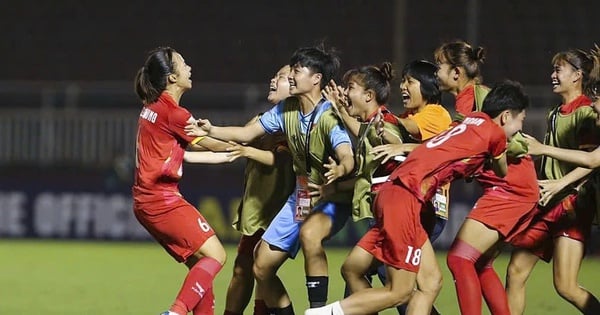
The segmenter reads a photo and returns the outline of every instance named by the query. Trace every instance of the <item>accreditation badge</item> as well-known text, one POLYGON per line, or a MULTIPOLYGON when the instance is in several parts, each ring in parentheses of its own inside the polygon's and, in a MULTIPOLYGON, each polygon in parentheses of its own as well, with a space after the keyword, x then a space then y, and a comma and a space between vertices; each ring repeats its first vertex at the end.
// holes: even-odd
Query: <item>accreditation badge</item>
POLYGON ((437 189, 436 193, 432 199, 432 201, 435 211, 436 216, 446 220, 448 220, 449 215, 448 211, 449 207, 449 192, 450 184, 448 183, 437 189))
POLYGON ((294 217, 296 222, 303 222, 310 212, 311 208, 311 198, 309 193, 308 184, 308 176, 297 176, 296 194, 295 213, 294 217))

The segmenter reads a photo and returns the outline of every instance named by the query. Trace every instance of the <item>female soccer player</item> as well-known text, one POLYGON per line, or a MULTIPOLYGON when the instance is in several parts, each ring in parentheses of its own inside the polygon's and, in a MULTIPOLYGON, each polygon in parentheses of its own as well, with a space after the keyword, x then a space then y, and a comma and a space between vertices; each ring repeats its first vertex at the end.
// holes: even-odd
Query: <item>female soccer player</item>
POLYGON ((195 124, 187 125, 188 134, 213 136, 220 139, 241 142, 248 142, 266 133, 284 132, 292 155, 297 180, 296 191, 290 195, 287 202, 271 223, 265 232, 255 252, 254 272, 257 282, 261 286, 266 305, 278 314, 292 314, 293 310, 291 302, 284 287, 276 273, 280 266, 289 258, 294 258, 301 244, 304 256, 308 293, 311 306, 325 305, 327 299, 328 273, 326 256, 323 247, 323 241, 333 235, 342 228, 351 211, 351 198, 348 192, 337 193, 324 200, 314 203, 309 193, 308 183, 327 184, 351 173, 354 167, 354 160, 349 137, 337 117, 331 109, 331 103, 322 98, 321 92, 339 68, 339 61, 336 55, 315 47, 297 49, 290 61, 291 71, 289 79, 291 96, 263 114, 258 122, 242 127, 215 127, 207 120, 200 120, 195 124))
MULTIPOLYGON (((506 175, 506 159, 505 154, 507 137, 512 137, 521 127, 528 101, 518 84, 506 82, 493 88, 483 105, 483 112, 470 114, 462 123, 432 138, 412 151, 404 162, 393 171, 389 180, 379 191, 375 199, 374 210, 377 223, 365 235, 353 250, 354 254, 359 251, 363 266, 369 260, 372 264, 377 260, 383 262, 387 267, 388 282, 384 288, 367 288, 356 292, 347 298, 321 308, 306 310, 305 315, 322 314, 372 314, 396 305, 405 303, 421 294, 416 281, 421 266, 428 265, 438 269, 434 252, 426 232, 421 224, 421 215, 426 201, 431 199, 439 187, 455 179, 473 174, 488 158, 493 157, 493 166, 500 177, 506 175)), ((420 304, 409 310, 415 314, 430 314, 431 305, 420 304)), ((347 259, 354 259, 359 256, 351 254, 347 259)))
MULTIPOLYGON (((242 233, 239 243, 232 276, 228 289, 225 305, 225 315, 241 315, 248 304, 254 287, 254 275, 252 269, 254 261, 254 250, 265 230, 273 218, 285 203, 288 197, 293 191, 295 183, 295 177, 289 152, 282 133, 271 135, 266 135, 258 139, 247 146, 237 144, 227 149, 232 159, 243 157, 248 158, 245 170, 245 181, 243 198, 233 220, 233 227, 242 233)), ((268 98, 269 103, 276 104, 290 96, 288 77, 290 73, 290 65, 284 65, 271 80, 268 98)), ((257 288, 255 292, 255 298, 254 315, 266 315, 267 311, 261 289, 257 288)), ((260 117, 260 115, 248 123, 255 123, 260 117)))
MULTIPOLYGON (((429 62, 420 60, 406 64, 402 73, 402 80, 400 85, 405 111, 396 121, 403 131, 402 144, 390 144, 377 146, 370 151, 375 155, 374 159, 378 161, 382 156, 384 162, 395 155, 402 155, 416 147, 417 143, 427 140, 449 128, 451 121, 450 113, 441 105, 441 93, 436 76, 437 66, 429 62)), ((418 285, 424 294, 418 295, 415 299, 411 299, 411 307, 413 308, 420 304, 427 304, 431 306, 441 288, 442 278, 441 270, 424 268, 417 280, 418 285)), ((444 206, 438 202, 432 203, 428 201, 426 214, 422 215, 422 223, 428 234, 431 243, 440 235, 447 218, 447 196, 444 196, 444 206), (442 218, 436 220, 436 209, 441 209, 442 218)), ((401 315, 406 313, 406 304, 398 308, 401 315)))
MULTIPOLYGON (((462 225, 448 254, 447 263, 453 275, 460 308, 462 314, 481 314, 482 310, 481 299, 483 295, 492 314, 509 314, 509 306, 502 282, 493 268, 493 260, 503 242, 511 242, 514 236, 527 227, 534 216, 539 194, 534 163, 523 148, 521 135, 517 134, 512 138, 507 150, 508 175, 501 179, 489 168, 476 173, 475 178, 482 187, 484 192, 462 225)), ((440 85, 456 96, 456 110, 461 116, 480 109, 489 89, 481 84, 480 66, 484 60, 485 52, 482 47, 474 48, 462 40, 441 45, 433 54, 440 67, 438 74, 440 85)))
POLYGON ((179 104, 182 95, 192 87, 191 76, 191 67, 187 65, 181 55, 170 47, 160 47, 150 53, 144 65, 138 72, 135 79, 135 90, 144 105, 139 118, 136 145, 136 164, 135 179, 132 191, 134 200, 133 209, 136 218, 173 258, 186 264, 189 270, 181 289, 169 311, 162 313, 168 315, 184 315, 191 311, 195 314, 211 314, 214 306, 213 280, 226 260, 226 252, 214 232, 199 211, 183 198, 178 189, 178 182, 182 175, 182 161, 187 147, 202 141, 202 137, 188 136, 184 130, 185 125, 194 120, 189 112, 179 104))
MULTIPOLYGON (((554 286, 559 295, 585 314, 600 314, 600 303, 596 297, 578 284, 578 273, 585 251, 585 243, 589 237, 594 210, 597 205, 590 198, 598 188, 589 183, 575 189, 591 171, 548 157, 542 157, 540 175, 541 196, 540 200, 541 214, 535 218, 531 226, 517 238, 513 244, 523 249, 513 251, 507 271, 506 288, 512 314, 523 314, 525 306, 525 284, 529 275, 540 258, 547 261, 553 258, 554 286)), ((552 59, 553 71, 551 75, 553 92, 559 94, 564 102, 551 110, 548 116, 548 128, 545 139, 545 144, 566 149, 582 149, 596 147, 600 138, 597 132, 596 122, 597 116, 590 104, 591 100, 587 95, 594 95, 593 88, 597 85, 590 76, 594 68, 598 70, 599 60, 597 52, 589 54, 581 50, 568 50, 556 54, 552 59)))

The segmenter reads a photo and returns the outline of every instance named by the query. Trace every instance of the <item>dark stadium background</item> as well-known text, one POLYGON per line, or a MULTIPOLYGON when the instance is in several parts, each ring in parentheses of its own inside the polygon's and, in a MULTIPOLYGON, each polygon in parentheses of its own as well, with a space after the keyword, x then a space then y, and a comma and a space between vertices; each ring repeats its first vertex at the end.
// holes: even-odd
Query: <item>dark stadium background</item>
MULTIPOLYGON (((399 70, 405 62, 416 59, 431 59, 433 50, 444 41, 463 39, 487 49, 487 58, 483 67, 484 82, 489 84, 509 77, 525 85, 534 105, 528 116, 526 131, 540 137, 545 130, 544 113, 548 107, 559 102, 550 89, 551 59, 554 53, 571 48, 589 49, 598 42, 599 1, 515 1, 456 0, 452 1, 415 0, 255 1, 72 1, 3 1, 0 13, 0 54, 2 62, 0 78, 0 236, 102 239, 148 239, 131 216, 129 191, 136 119, 140 105, 132 90, 132 79, 149 49, 161 45, 169 45, 181 52, 193 69, 194 88, 181 101, 198 117, 206 117, 219 124, 241 124, 257 112, 268 108, 265 98, 268 81, 276 69, 287 61, 295 48, 321 43, 340 51, 343 71, 360 65, 392 61, 399 70)), ((223 166, 186 166, 182 190, 188 199, 210 213, 209 222, 217 225, 224 240, 234 242, 238 236, 228 226, 230 211, 234 208, 242 188, 243 161, 223 166)), ((478 193, 476 186, 460 183, 454 187, 453 209, 457 216, 437 246, 446 246, 478 193)), ((335 241, 341 244, 350 244, 360 232, 360 228, 335 241)), ((401 112, 396 84, 391 104, 393 111, 401 112)), ((451 109, 453 98, 446 96, 443 102, 451 109)))

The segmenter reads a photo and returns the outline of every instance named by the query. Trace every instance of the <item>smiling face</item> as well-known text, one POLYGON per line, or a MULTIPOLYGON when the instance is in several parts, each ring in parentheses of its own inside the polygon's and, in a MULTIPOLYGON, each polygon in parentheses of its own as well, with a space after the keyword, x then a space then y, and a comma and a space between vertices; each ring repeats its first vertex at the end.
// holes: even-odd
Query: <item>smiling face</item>
POLYGON ((426 101, 423 97, 421 90, 421 82, 408 75, 403 78, 400 87, 403 103, 405 108, 410 111, 416 111, 420 108, 426 105, 426 101))
POLYGON ((180 88, 184 90, 188 90, 192 88, 191 73, 191 67, 185 63, 185 61, 180 54, 175 52, 172 57, 173 65, 175 73, 170 75, 170 81, 169 79, 170 84, 174 84, 180 88))
POLYGON ((438 70, 436 74, 439 82, 440 90, 445 91, 450 91, 458 87, 457 80, 455 79, 456 73, 455 69, 452 65, 445 61, 441 61, 437 63, 438 66, 438 70))
POLYGON ((290 65, 285 65, 277 72, 271 80, 267 99, 270 103, 275 104, 286 98, 290 95, 290 86, 288 78, 290 74, 290 65))
POLYGON ((561 60, 556 63, 553 68, 553 71, 551 75, 552 88, 553 92, 562 95, 570 92, 575 89, 580 88, 580 78, 581 76, 580 71, 575 69, 572 65, 565 61, 561 60))
POLYGON ((312 91, 315 87, 320 88, 321 73, 314 73, 307 67, 297 64, 292 67, 288 79, 290 87, 290 95, 299 95, 307 93, 312 91))

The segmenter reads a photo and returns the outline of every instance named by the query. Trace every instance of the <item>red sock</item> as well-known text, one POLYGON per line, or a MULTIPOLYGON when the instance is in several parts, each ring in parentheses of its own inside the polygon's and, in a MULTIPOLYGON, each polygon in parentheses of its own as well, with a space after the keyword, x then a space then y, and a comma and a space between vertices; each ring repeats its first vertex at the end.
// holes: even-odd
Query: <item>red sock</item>
POLYGON ((509 307, 506 293, 502 282, 493 268, 493 260, 491 259, 485 266, 478 270, 482 293, 485 300, 491 313, 495 315, 510 315, 509 307))
POLYGON ((203 298, 207 292, 212 291, 213 279, 223 266, 216 260, 209 257, 203 257, 191 268, 175 301, 170 310, 179 314, 184 315, 194 309, 203 298))
POLYGON ((475 267, 475 263, 482 254, 467 243, 456 238, 451 248, 447 258, 447 264, 453 276, 459 303, 461 314, 477 315, 482 313, 482 303, 481 298, 482 296, 481 287, 475 267))
POLYGON ((210 289, 206 290, 206 292, 204 296, 201 300, 193 310, 192 313, 194 315, 214 315, 214 297, 213 288, 211 287, 210 289))
POLYGON ((253 315, 268 315, 268 310, 264 300, 260 299, 256 299, 255 302, 253 315))

